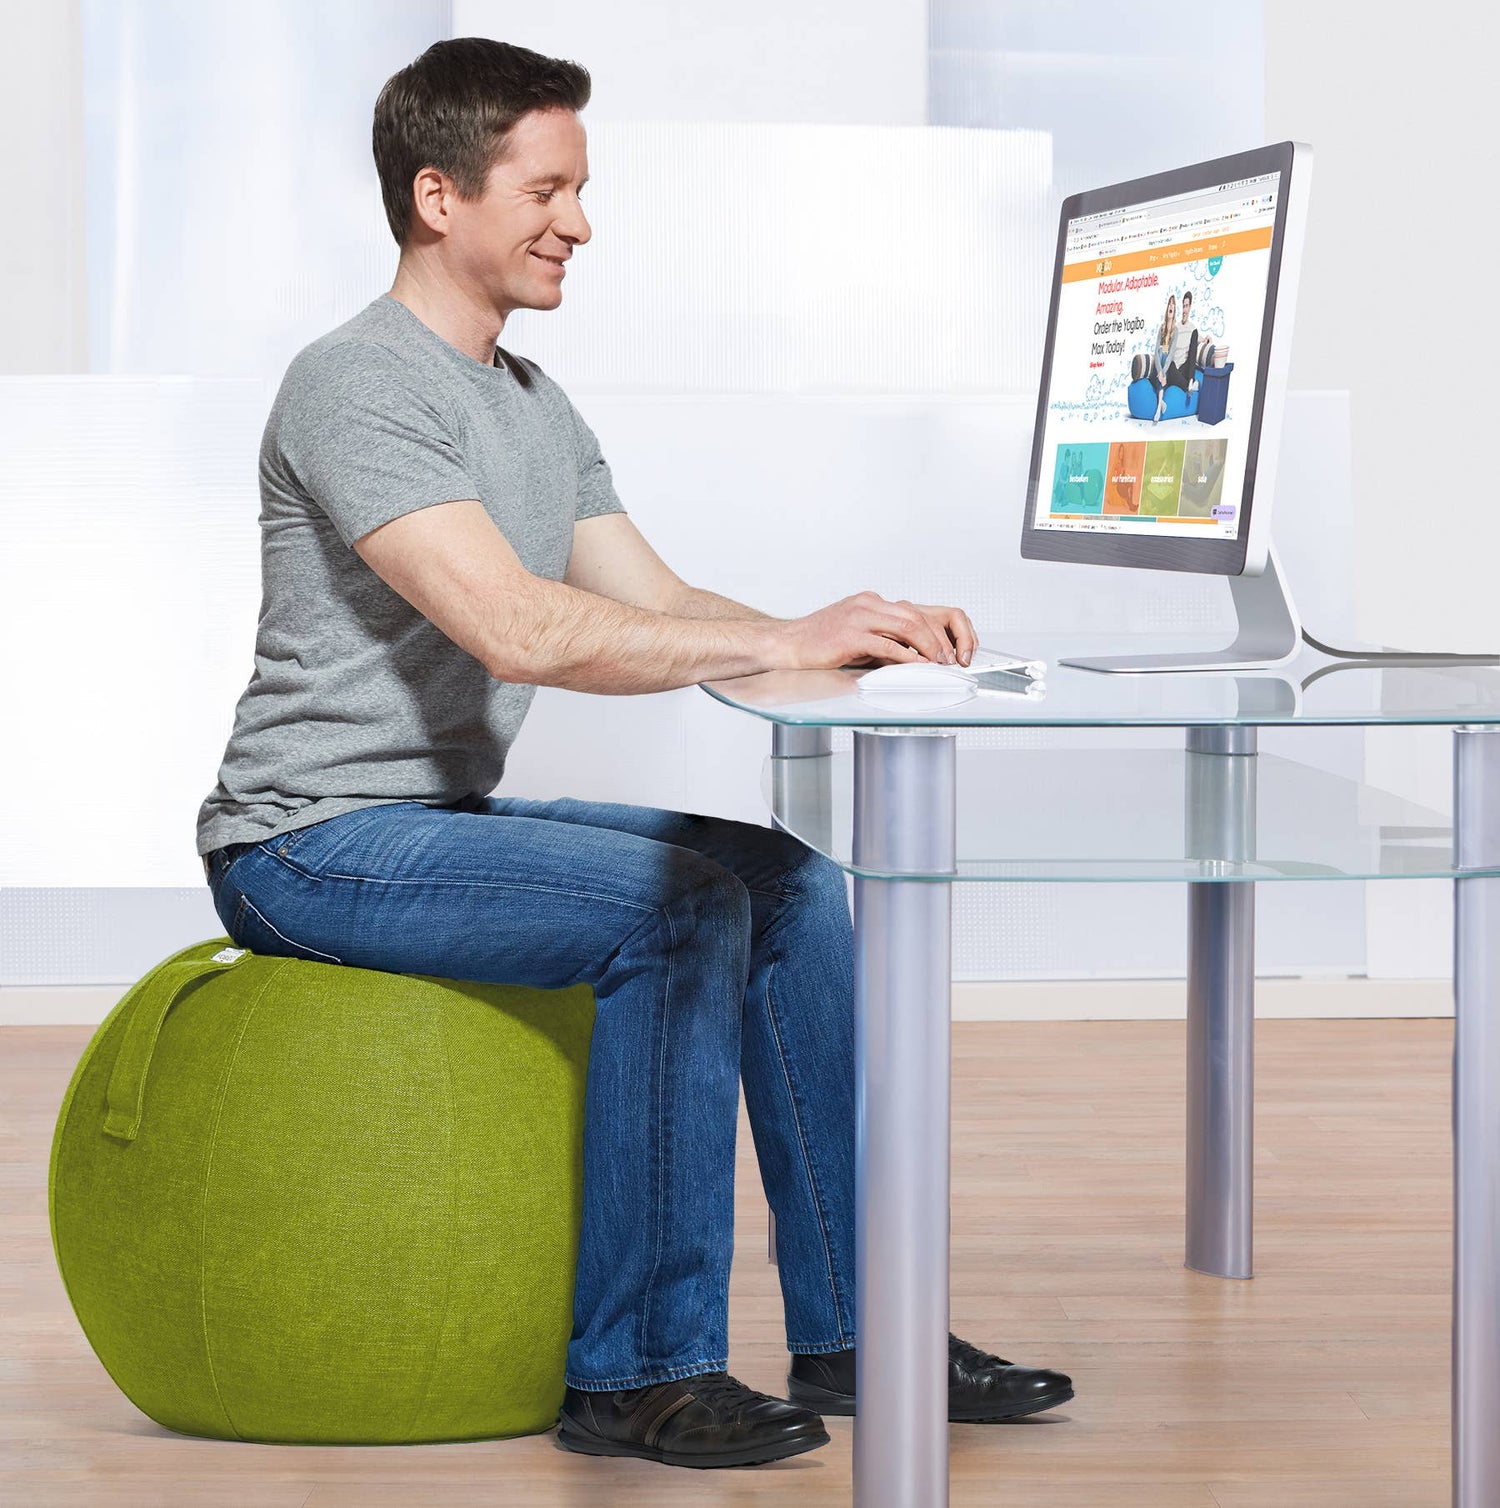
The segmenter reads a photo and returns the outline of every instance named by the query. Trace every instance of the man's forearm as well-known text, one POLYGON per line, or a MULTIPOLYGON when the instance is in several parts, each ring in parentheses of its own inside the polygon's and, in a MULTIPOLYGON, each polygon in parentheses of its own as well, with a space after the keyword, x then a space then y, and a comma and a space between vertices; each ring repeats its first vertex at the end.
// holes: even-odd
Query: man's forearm
POLYGON ((487 669, 499 679, 605 694, 637 694, 691 685, 699 681, 754 673, 786 664, 780 638, 771 630, 777 621, 722 598, 712 599, 735 611, 735 615, 668 613, 639 608, 560 583, 534 578, 527 590, 496 606, 480 636, 495 648, 486 658, 487 669))
POLYGON ((771 622, 776 620, 772 616, 733 600, 699 588, 684 586, 663 609, 666 613, 683 618, 771 622))

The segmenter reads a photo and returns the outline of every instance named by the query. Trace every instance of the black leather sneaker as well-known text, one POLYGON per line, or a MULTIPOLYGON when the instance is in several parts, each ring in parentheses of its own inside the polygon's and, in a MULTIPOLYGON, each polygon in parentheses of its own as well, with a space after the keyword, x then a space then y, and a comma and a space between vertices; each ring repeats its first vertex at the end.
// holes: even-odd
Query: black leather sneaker
MULTIPOLYGON (((949 1333, 949 1421, 954 1422, 996 1422, 1042 1412, 1074 1398, 1070 1377, 1055 1371, 1018 1366, 968 1344, 949 1333)), ((808 1355, 792 1354, 787 1390, 792 1400, 832 1417, 855 1414, 855 1348, 843 1351, 808 1355)))
POLYGON ((637 1457, 676 1466, 709 1468, 769 1462, 809 1451, 830 1441, 822 1419, 812 1410, 752 1390, 728 1374, 720 1371, 624 1391, 598 1392, 567 1388, 559 1419, 558 1443, 570 1450, 593 1455, 637 1457))

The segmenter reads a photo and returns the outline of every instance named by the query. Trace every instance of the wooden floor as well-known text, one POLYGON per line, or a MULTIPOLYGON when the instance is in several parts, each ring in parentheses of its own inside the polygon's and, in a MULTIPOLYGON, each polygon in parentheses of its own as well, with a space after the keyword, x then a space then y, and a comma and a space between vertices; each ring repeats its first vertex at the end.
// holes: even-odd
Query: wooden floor
MULTIPOLYGON (((961 1023, 956 1026, 952 1312, 957 1333, 1019 1360, 1072 1372, 1079 1396, 1066 1408, 1025 1423, 951 1428, 952 1503, 1008 1508, 1438 1508, 1448 1502, 1449 1146, 1447 1021, 1276 1021, 1258 1026, 1257 1279, 1236 1284, 1186 1273, 1181 1266, 1184 1029, 1176 1023, 961 1023)), ((246 1446, 173 1437, 142 1416, 117 1392, 84 1344, 54 1271, 47 1230, 44 1172, 51 1125, 86 1029, 10 1027, 0 1032, 0 1503, 19 1505, 211 1505, 215 1508, 464 1508, 485 1504, 602 1508, 841 1503, 850 1500, 851 1420, 830 1420, 831 1446, 778 1466, 699 1472, 565 1455, 546 1436, 476 1445, 373 1449, 246 1446)), ((749 1384, 777 1392, 786 1366, 774 1272, 764 1261, 766 1219, 748 1136, 743 1129, 730 1367, 749 1384)))

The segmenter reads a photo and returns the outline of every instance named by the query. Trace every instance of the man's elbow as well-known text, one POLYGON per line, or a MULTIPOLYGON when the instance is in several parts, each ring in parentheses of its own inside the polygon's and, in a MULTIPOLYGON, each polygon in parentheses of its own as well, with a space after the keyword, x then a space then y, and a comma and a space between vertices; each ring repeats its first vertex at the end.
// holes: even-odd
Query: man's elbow
POLYGON ((497 682, 520 684, 542 684, 538 669, 524 656, 507 650, 486 654, 482 662, 491 679, 497 682))
POLYGON ((480 661, 492 679, 502 682, 539 685, 548 683, 553 671, 553 656, 543 651, 539 634, 511 632, 489 638, 480 661))
POLYGON ((553 685, 567 684, 569 674, 584 657, 579 652, 582 648, 544 613, 515 614, 499 631, 487 634, 482 662, 493 680, 518 684, 553 685))

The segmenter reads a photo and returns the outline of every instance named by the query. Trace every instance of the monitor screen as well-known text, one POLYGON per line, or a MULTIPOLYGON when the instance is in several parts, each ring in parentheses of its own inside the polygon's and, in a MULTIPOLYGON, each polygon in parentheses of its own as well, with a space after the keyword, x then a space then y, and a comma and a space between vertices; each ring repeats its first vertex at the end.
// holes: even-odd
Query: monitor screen
POLYGON ((1260 431, 1290 162, 1269 149, 1074 198, 1064 208, 1027 509, 1025 554, 1184 569, 1239 571, 1243 566, 1260 431))

